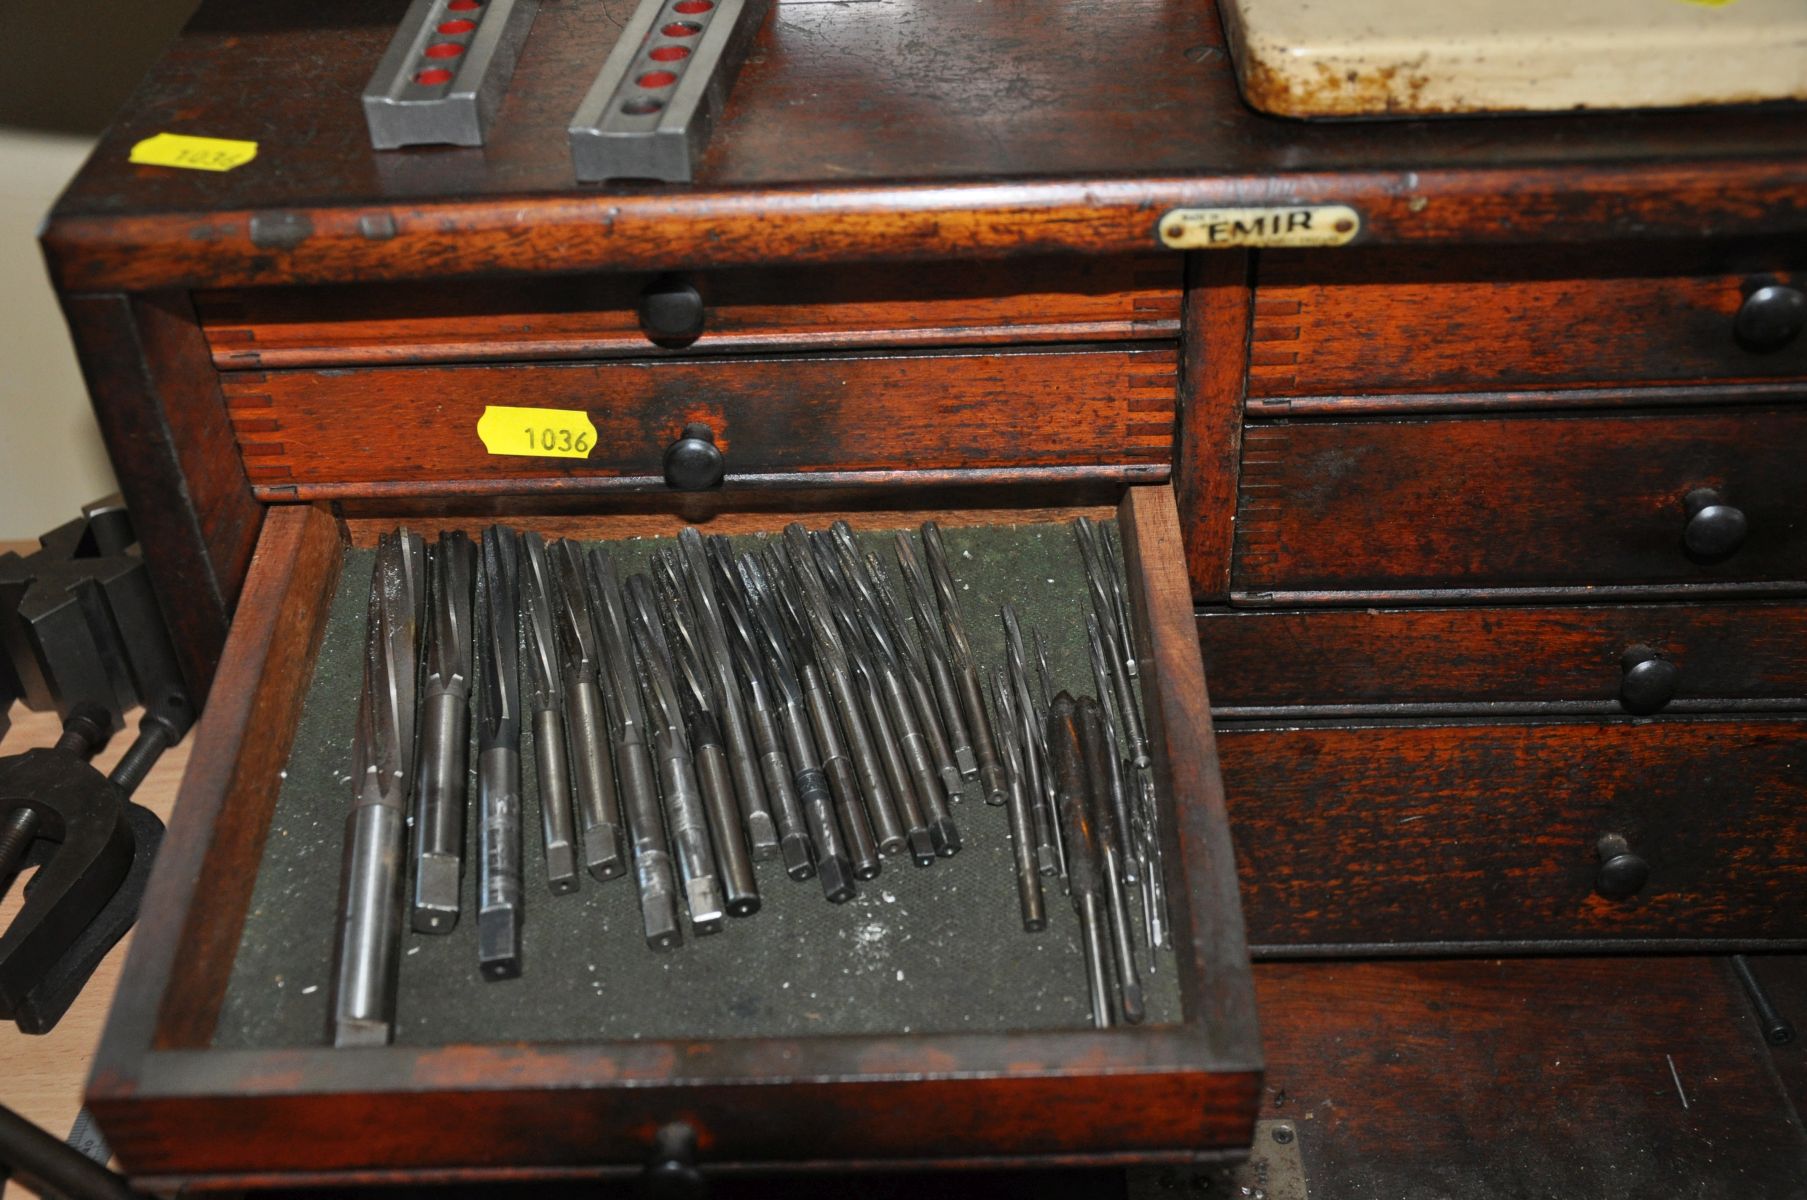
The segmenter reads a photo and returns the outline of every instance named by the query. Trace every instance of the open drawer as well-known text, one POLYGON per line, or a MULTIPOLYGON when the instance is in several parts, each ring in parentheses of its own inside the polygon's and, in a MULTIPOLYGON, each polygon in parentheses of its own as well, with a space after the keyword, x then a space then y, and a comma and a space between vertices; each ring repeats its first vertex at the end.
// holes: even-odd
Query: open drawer
MULTIPOLYGON (((309 753, 307 698, 340 645, 326 635, 385 521, 337 519, 320 506, 270 510, 85 1099, 122 1163, 138 1184, 232 1187, 313 1182, 597 1175, 641 1170, 661 1129, 680 1123, 694 1131, 698 1166, 713 1169, 1185 1161, 1237 1155, 1250 1145, 1262 1067, 1231 846, 1173 494, 1164 486, 1125 488, 1117 508, 847 513, 857 529, 909 528, 932 516, 948 531, 957 567, 962 529, 1061 521, 1080 513, 1118 520, 1141 665, 1140 686, 1160 804, 1172 934, 1144 1025, 1089 1029, 1074 918, 1055 881, 1045 881, 1050 928, 1025 935, 1014 911, 974 905, 931 936, 973 939, 982 971, 920 987, 897 968, 896 1007, 837 1018, 834 997, 769 986, 755 1005, 723 1004, 718 1018, 623 1029, 619 1012, 589 1022, 565 1009, 538 1022, 534 1010, 573 975, 599 1012, 633 1005, 609 988, 635 972, 599 951, 584 964, 532 949, 535 917, 578 897, 552 898, 531 868, 537 818, 528 811, 528 960, 521 980, 472 986, 509 999, 507 1013, 447 1039, 405 1015, 444 1002, 402 980, 396 1045, 333 1050, 324 1021, 291 1021, 296 1008, 329 1014, 331 964, 306 946, 331 943, 331 907, 308 913, 293 940, 270 935, 272 896, 259 879, 276 865, 336 898, 347 784, 329 821, 294 820, 290 755, 309 753), (1024 960, 1072 940, 1071 992, 1027 1020, 984 1003, 1024 960), (242 959, 290 952, 296 968, 257 975, 242 959), (967 1008, 921 1018, 920 997, 967 1008)), ((922 871, 895 857, 854 903, 830 909, 812 885, 790 883, 772 861, 758 866, 769 909, 708 940, 751 938, 762 920, 781 932, 786 906, 805 894, 850 935, 820 938, 821 954, 850 955, 877 914, 969 896, 975 842, 1004 839, 1003 812, 971 797, 960 806, 969 848, 922 871)), ((642 515, 510 519, 512 525, 587 539, 675 533, 679 519, 642 515)), ((812 946, 791 928, 756 966, 778 974, 812 946)), ((707 532, 778 530, 789 514, 718 515, 707 532)), ((330 713, 338 748, 350 744, 353 701, 330 713)), ((482 524, 415 514, 411 528, 482 524)), ((1055 684, 1091 692, 1083 666, 1055 684)), ((583 882, 591 895, 632 884, 583 882)))

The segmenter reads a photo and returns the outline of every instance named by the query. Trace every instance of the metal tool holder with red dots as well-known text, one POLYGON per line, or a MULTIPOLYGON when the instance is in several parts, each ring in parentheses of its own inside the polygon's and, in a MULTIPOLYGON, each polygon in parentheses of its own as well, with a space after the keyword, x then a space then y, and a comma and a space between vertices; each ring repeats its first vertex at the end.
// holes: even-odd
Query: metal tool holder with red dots
POLYGON ((689 183, 710 131, 769 6, 769 0, 642 0, 571 121, 569 135, 576 178, 584 183, 627 178, 689 183))
POLYGON ((538 8, 538 0, 414 0, 365 89, 362 100, 373 147, 381 151, 417 145, 481 146, 491 119, 504 94, 538 8))

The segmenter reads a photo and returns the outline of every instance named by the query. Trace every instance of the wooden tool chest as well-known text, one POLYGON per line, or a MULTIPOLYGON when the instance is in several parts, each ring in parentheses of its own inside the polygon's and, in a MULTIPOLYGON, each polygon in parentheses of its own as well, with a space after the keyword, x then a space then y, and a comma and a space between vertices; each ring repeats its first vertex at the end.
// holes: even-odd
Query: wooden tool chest
POLYGON ((776 6, 690 189, 576 186, 561 125, 612 39, 587 6, 547 1, 483 150, 371 152, 355 99, 401 8, 321 0, 308 5, 204 6, 71 185, 43 236, 102 424, 193 683, 212 688, 187 784, 88 1098, 128 1170, 145 1181, 219 1183, 600 1173, 643 1163, 662 1122, 692 1120, 703 1166, 1175 1159, 1247 1146, 1261 1072, 1242 922, 1257 956, 1799 945, 1807 847, 1802 831, 1807 567, 1807 338, 1750 315, 1755 293, 1799 297, 1807 213, 1807 137, 1794 110, 1320 127, 1255 116, 1241 105, 1211 4, 1079 6, 1054 24, 1029 0, 915 12, 900 4, 776 6), (1181 1022, 1126 1032, 396 1047, 368 1054, 216 1048, 216 1021, 321 618, 344 554, 395 523, 476 528, 495 518, 562 532, 775 528, 798 514, 988 521, 1115 507, 1137 539, 1132 571, 1156 662, 1144 696, 1163 724, 1189 917, 1181 1022), (1360 215, 1349 247, 1166 250, 1165 214, 1337 203, 1360 215), (583 409, 600 435, 585 459, 491 455, 474 430, 487 405, 583 409), (259 141, 254 163, 213 177, 128 164, 135 141, 172 128, 259 141), (676 492, 665 481, 666 450, 700 423, 723 454, 719 489, 676 492), (701 326, 671 333, 670 297, 701 326))

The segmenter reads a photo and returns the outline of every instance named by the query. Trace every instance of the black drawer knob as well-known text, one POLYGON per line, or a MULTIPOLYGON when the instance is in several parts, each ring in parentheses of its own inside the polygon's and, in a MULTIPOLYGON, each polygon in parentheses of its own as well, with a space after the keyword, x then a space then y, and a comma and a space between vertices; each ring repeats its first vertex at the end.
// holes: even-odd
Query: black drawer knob
POLYGON ((1742 545, 1748 532, 1748 521, 1742 509, 1727 503, 1721 493, 1711 488, 1699 488, 1687 493, 1685 507, 1688 519, 1684 532, 1684 543, 1690 553, 1704 560, 1718 560, 1729 556, 1742 545))
POLYGON ((1622 671, 1620 702, 1627 712, 1638 715, 1656 713, 1674 698, 1679 678, 1679 667, 1648 645, 1635 645, 1626 650, 1621 658, 1622 671))
POLYGON ((716 445, 713 432, 708 425, 695 423, 686 426, 681 437, 669 446, 664 457, 664 474, 667 484, 675 489, 693 491, 712 488, 721 484, 726 466, 722 450, 716 445))
POLYGON ((1618 834, 1608 834, 1597 839, 1596 850, 1600 861, 1595 884, 1596 891, 1605 898, 1617 900, 1628 898, 1640 891, 1648 880, 1649 867, 1646 861, 1631 851, 1625 836, 1618 834))
POLYGON ((1807 324, 1807 295, 1797 288, 1778 284, 1759 286, 1745 297, 1734 319, 1734 334, 1739 344, 1749 350, 1760 352, 1777 350, 1791 343, 1807 324))
POLYGON ((650 283, 642 290, 638 304, 639 323, 646 337, 655 343, 666 346, 682 346, 694 341, 702 332, 705 324, 705 308, 702 296, 694 284, 678 276, 661 276, 650 283))

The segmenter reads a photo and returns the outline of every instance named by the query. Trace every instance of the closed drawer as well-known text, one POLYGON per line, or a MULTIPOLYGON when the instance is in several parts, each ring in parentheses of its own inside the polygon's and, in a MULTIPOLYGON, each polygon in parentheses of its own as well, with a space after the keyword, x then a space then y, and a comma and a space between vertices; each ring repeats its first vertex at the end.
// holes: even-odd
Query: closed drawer
POLYGON ((222 370, 445 361, 572 359, 791 349, 1171 338, 1178 333, 1181 290, 1179 258, 1161 257, 887 265, 858 269, 719 271, 670 276, 626 275, 498 281, 229 290, 197 293, 196 306, 216 366, 222 370), (641 317, 651 291, 668 296, 667 319, 694 315, 698 326, 690 336, 667 336, 641 317))
POLYGON ((1807 446, 1807 406, 1700 413, 1280 422, 1252 426, 1245 435, 1232 589, 1245 601, 1280 603, 1291 596, 1333 602, 1398 592, 1461 596, 1489 588, 1569 595, 1693 585, 1722 591, 1750 585, 1793 591, 1807 579, 1807 478, 1800 469, 1807 446), (1715 494, 1714 512, 1691 514, 1690 496, 1715 494), (1702 554, 1690 549, 1690 539, 1721 552, 1702 554))
MULTIPOLYGON (((471 877, 476 874, 475 786, 468 800, 464 920, 445 936, 403 935, 395 1044, 337 1051, 328 1035, 334 906, 343 823, 354 796, 342 772, 357 701, 374 524, 340 525, 323 505, 272 506, 150 889, 85 1102, 134 1182, 170 1190, 200 1180, 217 1187, 638 1175, 668 1123, 689 1124, 702 1170, 1019 1162, 1190 1161, 1248 1147, 1258 1106, 1261 1061, 1227 825, 1171 490, 1125 488, 1117 508, 957 515, 931 511, 848 514, 862 530, 906 529, 942 517, 956 583, 997 590, 1018 577, 1035 588, 1078 552, 1032 524, 1081 514, 1118 519, 1157 794, 1161 797, 1172 941, 1148 987, 1148 1021, 1104 1030, 1089 1028, 1085 970, 1071 908, 1046 879, 1047 929, 1022 932, 1005 813, 972 795, 955 809, 965 848, 923 870, 896 856, 846 905, 828 906, 818 885, 785 879, 776 859, 757 865, 762 911, 655 958, 645 945, 632 883, 584 879, 575 895, 552 898, 540 863, 534 753, 523 747, 527 894, 520 979, 490 985, 477 978, 471 877), (1055 982, 1030 999, 1010 964, 1019 955, 1055 982)), ((674 532, 684 523, 671 514, 592 513, 522 526, 611 541, 674 532)), ((1082 636, 1048 616, 1054 688, 1091 689, 1082 636)), ((965 608, 974 651, 988 669, 1002 658, 1003 632, 977 599, 965 608)), ((709 532, 774 532, 794 516, 722 512, 709 532)), ((617 544, 620 562, 649 550, 617 544)))
POLYGON ((1300 953, 1313 946, 1369 946, 1406 952, 1435 943, 1496 942, 1566 943, 1594 939, 1710 940, 1736 942, 1807 938, 1807 913, 1799 902, 1807 886, 1807 719, 1660 719, 1648 721, 1450 725, 1220 727, 1219 744, 1239 858, 1249 936, 1257 952, 1300 953), (1622 900, 1600 894, 1599 838, 1616 833, 1649 870, 1643 887, 1622 900))
POLYGON ((1222 720, 1271 716, 1402 715, 1498 711, 1635 713, 1807 708, 1807 604, 1792 602, 1722 603, 1575 607, 1359 608, 1264 612, 1218 609, 1200 613, 1198 627, 1212 690, 1213 712, 1222 720))
MULTIPOLYGON (((1579 256, 1573 247, 1449 252, 1385 249, 1322 253, 1265 253, 1261 259, 1252 323, 1249 394, 1254 397, 1496 390, 1509 388, 1774 379, 1807 374, 1807 335, 1786 332, 1787 297, 1751 300, 1753 308, 1774 303, 1783 326, 1764 326, 1767 337, 1738 336, 1739 314, 1751 292, 1767 284, 1806 288, 1803 260, 1778 248, 1662 251, 1646 247, 1601 249, 1579 256)), ((1746 311, 1746 330, 1761 325, 1746 311)))
POLYGON ((663 485, 662 462, 666 450, 692 422, 708 425, 722 453, 728 486, 829 473, 876 472, 907 482, 913 475, 1047 468, 1113 477, 1165 478, 1169 471, 1175 406, 1175 350, 1166 342, 1157 346, 1068 350, 674 360, 606 363, 356 369, 229 374, 222 377, 229 410, 250 481, 268 496, 309 498, 379 493, 561 490, 663 485), (586 458, 491 455, 478 435, 478 421, 489 406, 531 406, 586 412, 598 434, 586 458))

